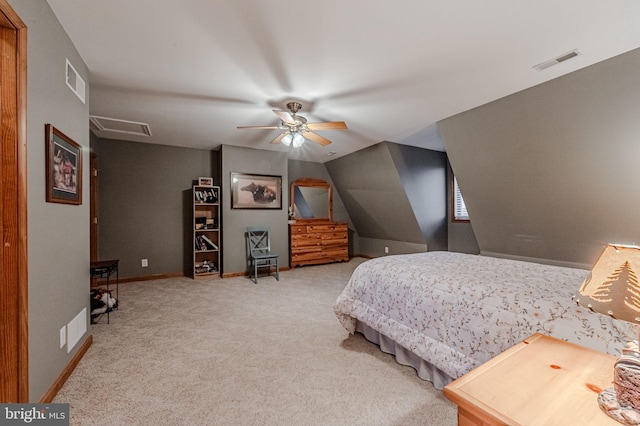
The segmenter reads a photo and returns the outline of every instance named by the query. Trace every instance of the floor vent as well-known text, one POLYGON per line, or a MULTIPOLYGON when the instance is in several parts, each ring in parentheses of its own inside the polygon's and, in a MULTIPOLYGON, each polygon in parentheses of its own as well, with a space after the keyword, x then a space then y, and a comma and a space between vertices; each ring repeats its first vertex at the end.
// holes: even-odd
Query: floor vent
POLYGON ((574 58, 582 53, 577 49, 571 51, 563 54, 553 59, 544 62, 534 66, 533 68, 539 71, 542 71, 550 67, 558 64, 565 61, 574 58))
POLYGON ((90 115, 90 121, 99 132, 113 132, 123 134, 145 136, 149 137, 153 135, 148 124, 139 122, 90 115))

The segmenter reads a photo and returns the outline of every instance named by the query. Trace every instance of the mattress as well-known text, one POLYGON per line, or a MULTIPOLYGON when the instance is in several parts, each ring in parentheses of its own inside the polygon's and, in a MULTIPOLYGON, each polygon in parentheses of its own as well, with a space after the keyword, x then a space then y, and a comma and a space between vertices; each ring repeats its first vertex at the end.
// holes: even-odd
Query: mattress
POLYGON ((340 322, 348 332, 354 333, 358 322, 395 342, 452 379, 458 378, 534 333, 542 333, 617 356, 628 341, 637 339, 638 331, 635 325, 590 312, 574 303, 571 298, 589 273, 585 270, 452 252, 428 252, 406 255, 387 256, 366 261, 357 267, 333 308, 340 322))

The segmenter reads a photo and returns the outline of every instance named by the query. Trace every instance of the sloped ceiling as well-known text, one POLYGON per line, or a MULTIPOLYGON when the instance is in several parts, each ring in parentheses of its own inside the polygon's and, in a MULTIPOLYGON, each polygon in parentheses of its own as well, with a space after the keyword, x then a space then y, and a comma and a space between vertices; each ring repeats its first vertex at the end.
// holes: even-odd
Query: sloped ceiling
POLYGON ((448 165, 446 153, 395 144, 387 143, 394 165, 406 194, 423 237, 428 246, 428 251, 443 250, 448 250, 446 178, 448 165))
POLYGON ((444 120, 438 123, 453 170, 456 175, 467 206, 481 252, 551 260, 590 268, 607 243, 629 244, 640 243, 640 194, 638 187, 640 172, 637 162, 640 157, 640 82, 640 49, 630 52, 524 91, 444 120))
POLYGON ((429 250, 446 249, 446 193, 445 172, 446 156, 442 153, 384 142, 325 164, 338 192, 360 237, 422 244, 426 244, 429 250), (430 152, 436 154, 435 160, 427 158, 430 152), (420 182, 426 182, 420 190, 416 190, 420 182), (402 180, 411 175, 411 181, 402 180))
POLYGON ((278 0, 47 0, 89 69, 90 114, 148 124, 153 136, 115 134, 116 139, 208 149, 224 144, 287 152, 290 159, 325 162, 386 140, 431 149, 444 149, 433 125, 437 121, 625 52, 640 46, 640 3, 636 0, 545 0, 524 2, 508 0, 474 1, 412 0, 380 1, 354 0, 292 1, 278 0), (309 142, 301 149, 288 151, 283 145, 268 143, 278 135, 278 130, 237 130, 238 125, 276 125, 280 122, 270 110, 282 108, 291 98, 303 102, 301 114, 311 121, 344 120, 350 130, 321 132, 334 142, 326 148, 309 142), (582 55, 539 73, 533 66, 578 48, 582 55))

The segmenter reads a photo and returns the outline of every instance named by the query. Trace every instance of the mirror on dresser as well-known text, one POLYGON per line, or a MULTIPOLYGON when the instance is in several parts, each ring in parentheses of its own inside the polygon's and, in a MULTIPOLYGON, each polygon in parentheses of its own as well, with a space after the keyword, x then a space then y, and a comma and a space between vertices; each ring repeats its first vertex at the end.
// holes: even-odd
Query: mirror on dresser
POLYGON ((294 181, 291 185, 290 195, 291 199, 289 228, 290 240, 290 266, 294 268, 298 266, 322 264, 349 260, 348 249, 348 226, 346 222, 333 222, 332 186, 322 179, 305 178, 294 181))
POLYGON ((292 182, 290 191, 291 197, 290 211, 291 215, 290 219, 306 221, 332 221, 332 214, 333 210, 332 201, 332 189, 330 184, 323 180, 312 178, 304 178, 292 182))

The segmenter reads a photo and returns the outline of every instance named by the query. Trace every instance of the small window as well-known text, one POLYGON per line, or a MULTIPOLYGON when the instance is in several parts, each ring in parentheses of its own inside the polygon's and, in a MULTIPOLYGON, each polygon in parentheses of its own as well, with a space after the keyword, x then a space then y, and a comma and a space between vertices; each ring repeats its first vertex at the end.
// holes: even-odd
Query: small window
POLYGON ((457 180, 454 175, 453 182, 453 221, 469 221, 469 217, 466 206, 459 187, 457 180))

